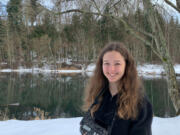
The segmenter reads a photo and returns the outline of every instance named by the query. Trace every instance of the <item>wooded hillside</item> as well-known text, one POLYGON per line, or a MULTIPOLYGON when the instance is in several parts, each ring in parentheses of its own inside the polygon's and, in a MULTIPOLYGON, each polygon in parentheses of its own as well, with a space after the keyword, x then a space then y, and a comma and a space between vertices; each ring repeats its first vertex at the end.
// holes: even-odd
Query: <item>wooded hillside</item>
MULTIPOLYGON (((59 14, 60 12, 76 8, 76 7, 81 10, 85 10, 91 12, 95 12, 94 4, 93 4, 87 0, 83 1, 73 0, 51 0, 54 6, 49 9, 39 2, 41 0, 10 0, 6 6, 0 3, 0 63, 7 62, 9 67, 16 67, 20 65, 25 65, 29 67, 36 63, 41 63, 45 62, 55 64, 60 60, 66 58, 71 59, 74 61, 87 63, 92 62, 95 60, 100 49, 109 41, 120 41, 125 42, 128 48, 139 63, 159 63, 160 59, 155 55, 153 51, 142 42, 129 33, 122 22, 115 19, 110 15, 115 15, 124 20, 131 26, 137 30, 148 32, 152 33, 152 29, 148 20, 148 15, 144 10, 144 9, 134 5, 136 10, 129 8, 121 3, 115 3, 114 5, 100 3, 103 1, 98 1, 101 6, 101 13, 107 16, 102 16, 85 12, 86 13, 75 12, 71 12, 64 14, 59 14)), ((160 24, 172 58, 174 63, 180 63, 180 54, 179 56, 180 48, 179 44, 180 42, 180 25, 178 19, 172 16, 166 11, 163 15, 161 10, 156 10, 160 24)), ((137 35, 141 36, 153 44, 154 41, 148 36, 137 33, 137 35)), ((130 3, 132 7, 134 3, 130 3)))

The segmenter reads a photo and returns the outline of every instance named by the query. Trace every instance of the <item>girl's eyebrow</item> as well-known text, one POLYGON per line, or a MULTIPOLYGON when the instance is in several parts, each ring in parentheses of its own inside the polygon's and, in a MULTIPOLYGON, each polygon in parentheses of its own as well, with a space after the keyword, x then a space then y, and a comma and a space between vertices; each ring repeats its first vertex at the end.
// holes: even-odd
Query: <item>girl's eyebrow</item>
POLYGON ((103 60, 103 62, 108 62, 108 60, 103 60))
POLYGON ((104 62, 108 62, 110 61, 106 59, 104 60, 102 61, 104 62))
POLYGON ((116 62, 122 62, 119 60, 113 60, 116 62))
MULTIPOLYGON (((114 60, 114 62, 122 62, 119 60, 114 60)), ((103 62, 109 62, 109 60, 103 60, 103 62)))

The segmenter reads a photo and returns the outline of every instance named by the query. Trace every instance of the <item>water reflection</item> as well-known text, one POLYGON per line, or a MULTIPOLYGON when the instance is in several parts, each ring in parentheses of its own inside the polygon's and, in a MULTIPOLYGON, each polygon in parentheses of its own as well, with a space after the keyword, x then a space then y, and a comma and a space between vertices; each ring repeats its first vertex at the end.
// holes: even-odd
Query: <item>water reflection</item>
MULTIPOLYGON (((80 108, 82 104, 82 100, 84 87, 88 78, 86 75, 77 74, 73 75, 51 74, 28 74, 6 73, 1 73, 0 76, 0 120, 11 119, 31 120, 32 119, 46 119, 64 117, 76 117, 81 116, 82 113, 80 108)), ((147 91, 147 95, 153 105, 154 111, 154 115, 162 117, 168 117, 175 116, 175 111, 168 95, 165 79, 162 78, 158 79, 144 79, 145 88, 147 91)))
POLYGON ((45 75, 40 74, 36 75, 30 74, 22 74, 20 75, 12 73, 8 73, 8 74, 1 76, 0 87, 0 104, 1 108, 0 113, 1 119, 6 116, 10 119, 14 118, 19 119, 32 119, 37 118, 39 114, 35 108, 39 108, 39 112, 47 114, 43 117, 48 118, 65 117, 80 116, 81 112, 80 107, 82 103, 83 87, 84 89, 85 78, 80 75, 73 76, 69 76, 57 74, 45 75), (19 105, 9 105, 13 103, 19 103, 19 105))
POLYGON ((148 96, 153 106, 154 111, 154 115, 156 116, 163 117, 171 117, 176 115, 176 113, 172 103, 169 94, 168 96, 167 84, 165 78, 159 78, 157 79, 155 78, 151 79, 143 79, 145 89, 146 89, 147 96, 148 96))

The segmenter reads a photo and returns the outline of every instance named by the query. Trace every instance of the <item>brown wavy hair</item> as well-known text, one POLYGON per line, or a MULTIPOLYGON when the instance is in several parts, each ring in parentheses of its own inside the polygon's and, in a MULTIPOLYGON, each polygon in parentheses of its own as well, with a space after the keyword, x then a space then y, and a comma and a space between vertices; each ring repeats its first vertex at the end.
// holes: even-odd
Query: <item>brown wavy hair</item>
MULTIPOLYGON (((108 52, 114 51, 118 52, 123 56, 126 63, 125 71, 123 76, 118 82, 118 95, 119 95, 117 100, 118 106, 118 115, 120 118, 127 119, 136 119, 136 118, 138 114, 138 107, 142 102, 142 100, 144 96, 143 88, 142 87, 141 82, 138 76, 135 63, 133 58, 125 47, 123 43, 119 42, 111 42, 105 46, 100 53, 100 54, 97 60, 95 69, 91 78, 90 79, 85 91, 85 101, 83 107, 83 111, 87 111, 100 91, 109 83, 106 77, 104 76, 102 67, 103 61, 103 56, 108 52)), ((91 110, 92 115, 98 108, 100 104, 96 104, 91 110)), ((101 103, 103 97, 101 95, 100 100, 101 103)))

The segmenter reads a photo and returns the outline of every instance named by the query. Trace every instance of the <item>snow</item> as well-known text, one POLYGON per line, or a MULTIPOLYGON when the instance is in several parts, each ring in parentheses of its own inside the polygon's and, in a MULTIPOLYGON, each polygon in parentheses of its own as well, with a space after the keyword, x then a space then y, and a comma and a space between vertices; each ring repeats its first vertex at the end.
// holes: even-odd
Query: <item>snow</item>
POLYGON ((27 73, 80 73, 84 71, 82 70, 58 70, 44 69, 39 68, 25 69, 20 68, 18 69, 1 69, 0 72, 15 72, 24 73, 22 72, 27 73))
POLYGON ((63 118, 47 120, 40 120, 24 121, 16 120, 0 121, 0 135, 25 135, 23 134, 30 135, 80 135, 79 130, 79 121, 81 120, 80 116, 79 118, 63 118))
POLYGON ((92 72, 95 68, 95 64, 92 63, 88 65, 86 69, 87 72, 92 72))
MULTIPOLYGON (((165 72, 162 65, 155 65, 149 64, 145 64, 143 65, 139 65, 137 68, 139 73, 142 74, 155 74, 153 75, 158 74, 164 74, 165 72)), ((175 64, 174 67, 176 73, 179 74, 180 74, 180 65, 179 64, 175 64)))
POLYGON ((180 129, 179 131, 180 125, 180 116, 172 118, 160 118, 156 117, 153 119, 152 130, 152 135, 180 135, 180 129))
MULTIPOLYGON (((92 75, 92 72, 95 68, 95 64, 91 63, 93 64, 89 64, 86 69, 76 70, 58 70, 52 69, 48 66, 46 65, 45 67, 39 68, 35 67, 31 69, 27 69, 23 67, 19 67, 18 69, 0 69, 0 72, 10 72, 27 73, 34 73, 32 74, 41 73, 45 73, 43 74, 50 73, 82 73, 86 72, 87 75, 90 76, 92 75)), ((144 77, 145 78, 162 78, 162 74, 165 74, 165 72, 162 65, 144 64, 142 65, 138 65, 137 68, 139 75, 144 77)), ((180 75, 180 64, 175 64, 174 67, 176 74, 180 75)))
MULTIPOLYGON (((83 117, 79 117, 75 118, 63 118, 47 120, 36 120, 26 121, 14 120, 0 121, 0 135, 25 135, 23 134, 30 135, 80 135, 79 128, 79 123, 82 118, 83 117)), ((152 134, 155 135, 180 135, 180 129, 179 131, 180 125, 180 116, 176 116, 178 117, 168 118, 163 118, 155 117, 153 118, 152 129, 152 134)))

